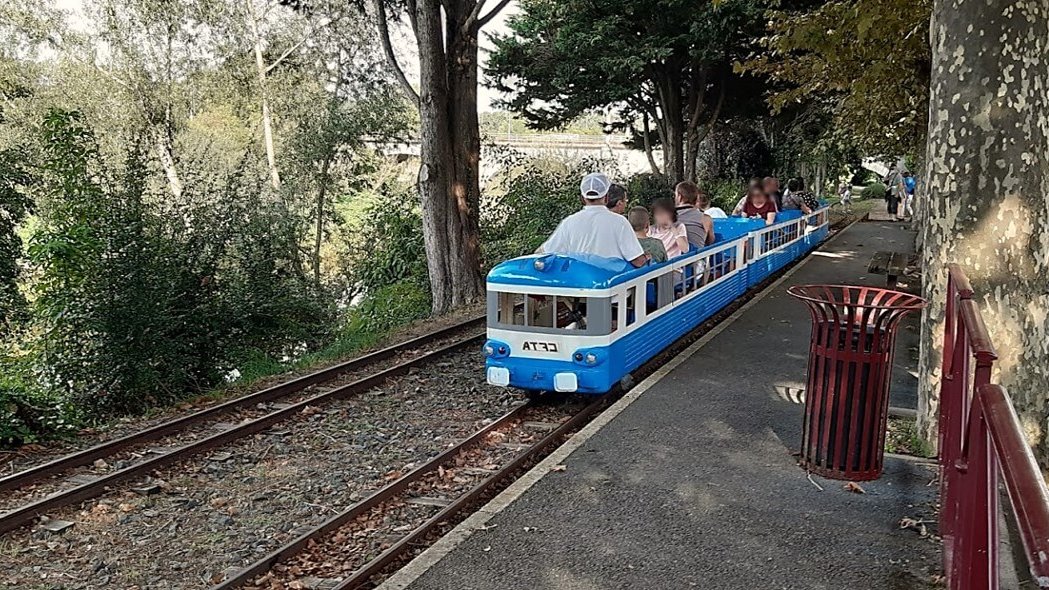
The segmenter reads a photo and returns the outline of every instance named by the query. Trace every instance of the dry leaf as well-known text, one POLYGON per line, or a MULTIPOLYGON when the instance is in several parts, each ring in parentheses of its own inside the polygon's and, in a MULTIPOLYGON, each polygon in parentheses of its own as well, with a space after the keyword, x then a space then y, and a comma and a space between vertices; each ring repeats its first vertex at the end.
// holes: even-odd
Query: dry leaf
POLYGON ((551 471, 558 472, 562 472, 566 471, 567 467, 567 466, 563 464, 561 464, 554 466, 551 470, 551 471))
POLYGON ((846 491, 859 494, 864 494, 866 493, 863 487, 856 483, 850 481, 843 486, 843 489, 846 491))

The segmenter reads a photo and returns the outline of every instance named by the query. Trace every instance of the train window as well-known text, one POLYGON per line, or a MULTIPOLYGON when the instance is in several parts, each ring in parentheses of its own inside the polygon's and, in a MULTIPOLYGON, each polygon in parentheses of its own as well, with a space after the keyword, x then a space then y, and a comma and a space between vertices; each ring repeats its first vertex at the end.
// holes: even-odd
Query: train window
POLYGON ((526 302, 527 308, 527 325, 533 327, 553 328, 555 325, 555 310, 557 306, 556 297, 547 295, 528 295, 526 302))
POLYGON ((557 297, 557 323, 555 327, 568 330, 585 330, 587 327, 587 304, 585 298, 577 297, 566 297, 557 297))
POLYGON ((620 316, 619 313, 621 306, 621 295, 617 294, 610 297, 610 319, 611 323, 609 332, 613 333, 618 329, 620 316))
POLYGON ((498 322, 502 324, 511 325, 525 325, 525 299, 524 294, 500 292, 498 295, 498 322))
POLYGON ((627 289, 626 302, 625 325, 627 326, 631 325, 637 321, 637 308, 636 304, 637 300, 636 295, 636 287, 631 287, 627 289))
POLYGON ((675 280, 674 276, 676 271, 672 270, 659 276, 651 278, 646 281, 646 305, 647 313, 651 313, 673 302, 675 295, 675 280))

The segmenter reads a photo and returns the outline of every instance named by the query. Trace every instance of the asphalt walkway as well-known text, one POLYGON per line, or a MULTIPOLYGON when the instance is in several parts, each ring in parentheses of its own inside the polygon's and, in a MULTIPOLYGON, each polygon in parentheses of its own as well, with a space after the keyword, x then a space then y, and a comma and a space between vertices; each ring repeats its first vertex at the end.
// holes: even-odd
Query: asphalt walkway
MULTIPOLYGON (((841 482, 806 476, 792 454, 800 447, 801 411, 797 394, 804 384, 809 330, 808 311, 784 292, 791 284, 838 283, 884 285, 884 277, 867 275, 866 267, 875 250, 909 251, 913 236, 901 223, 859 223, 825 245, 787 279, 657 381, 642 383, 643 392, 626 397, 614 409, 622 410, 605 423, 584 432, 554 464, 544 463, 382 587, 420 590, 623 589, 926 589, 939 566, 938 542, 898 525, 904 518, 934 520, 935 468, 929 463, 889 457, 881 480, 862 484, 865 494, 846 491, 841 482)), ((911 319, 899 341, 892 404, 914 407, 916 319, 911 319)))

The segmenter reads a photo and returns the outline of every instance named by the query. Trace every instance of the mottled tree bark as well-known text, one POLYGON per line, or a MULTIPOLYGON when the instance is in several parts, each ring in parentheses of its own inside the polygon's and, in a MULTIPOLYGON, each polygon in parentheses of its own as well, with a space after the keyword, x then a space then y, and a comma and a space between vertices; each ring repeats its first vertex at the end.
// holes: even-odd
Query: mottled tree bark
POLYGON ((933 60, 924 200, 921 204, 924 295, 931 303, 923 315, 919 408, 919 429, 930 440, 935 440, 947 262, 959 262, 972 280, 977 300, 999 354, 997 380, 1009 389, 1033 444, 1039 446, 1043 460, 1049 455, 1045 436, 1049 391, 1049 103, 1049 4, 1042 0, 936 0, 930 34, 933 60))

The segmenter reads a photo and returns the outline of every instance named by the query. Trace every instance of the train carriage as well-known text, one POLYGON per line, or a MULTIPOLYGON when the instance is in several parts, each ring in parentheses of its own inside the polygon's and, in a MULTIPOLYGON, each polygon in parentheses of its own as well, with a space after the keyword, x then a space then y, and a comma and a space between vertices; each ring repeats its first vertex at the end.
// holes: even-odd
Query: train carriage
POLYGON ((622 260, 575 254, 550 254, 526 256, 506 261, 493 268, 487 277, 487 340, 484 346, 487 382, 494 385, 520 388, 530 392, 556 391, 598 395, 608 392, 624 377, 783 266, 807 253, 826 237, 829 231, 828 210, 825 206, 807 216, 784 211, 776 224, 767 226, 759 220, 714 219, 716 243, 660 264, 636 268, 622 260))

